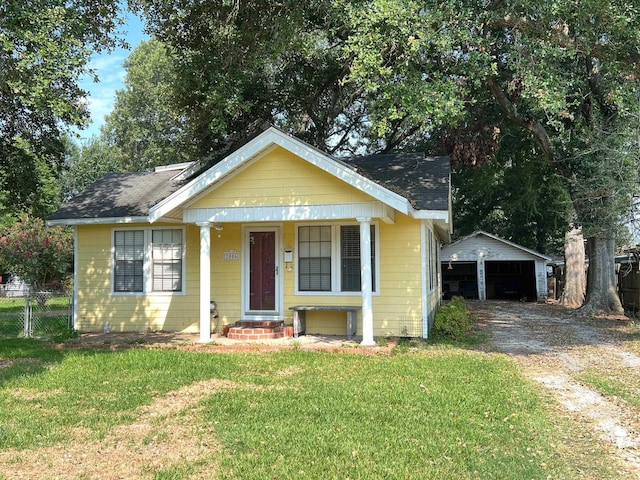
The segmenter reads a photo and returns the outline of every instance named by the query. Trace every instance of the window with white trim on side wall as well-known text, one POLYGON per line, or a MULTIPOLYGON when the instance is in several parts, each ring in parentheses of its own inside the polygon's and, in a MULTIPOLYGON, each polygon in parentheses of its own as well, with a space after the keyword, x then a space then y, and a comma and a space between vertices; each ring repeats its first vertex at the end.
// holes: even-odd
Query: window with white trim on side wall
MULTIPOLYGON (((297 236, 297 292, 302 293, 323 293, 332 294, 359 293, 361 289, 360 240, 360 224, 332 225, 316 225, 299 225, 296 232, 297 236)), ((372 291, 377 292, 378 265, 377 230, 377 225, 371 224, 371 243, 372 291)))
POLYGON ((112 239, 112 292, 116 294, 178 293, 184 293, 184 228, 128 228, 126 229, 114 229, 112 239))
POLYGON ((428 242, 427 250, 428 258, 428 264, 429 286, 429 291, 433 293, 434 287, 434 245, 433 232, 431 228, 428 228, 427 232, 428 242))

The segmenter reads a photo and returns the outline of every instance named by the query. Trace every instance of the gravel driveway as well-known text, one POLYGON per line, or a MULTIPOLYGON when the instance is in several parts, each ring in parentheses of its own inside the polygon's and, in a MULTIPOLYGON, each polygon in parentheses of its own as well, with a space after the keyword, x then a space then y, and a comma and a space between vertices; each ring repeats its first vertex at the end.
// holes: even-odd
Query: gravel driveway
POLYGON ((524 374, 540 384, 555 397, 561 411, 586 435, 599 440, 611 454, 619 460, 624 478, 640 478, 640 410, 613 396, 605 396, 575 379, 583 373, 593 371, 606 371, 629 387, 640 402, 640 325, 625 318, 592 318, 573 315, 572 310, 550 303, 482 302, 469 302, 469 307, 478 318, 478 327, 488 335, 495 350, 513 356, 521 366, 524 374))

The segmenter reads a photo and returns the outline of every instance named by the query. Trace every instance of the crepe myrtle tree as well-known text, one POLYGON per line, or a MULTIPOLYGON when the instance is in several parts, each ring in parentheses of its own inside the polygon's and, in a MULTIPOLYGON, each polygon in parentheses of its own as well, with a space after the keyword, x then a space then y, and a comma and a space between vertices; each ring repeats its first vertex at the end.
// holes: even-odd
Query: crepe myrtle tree
POLYGON ((63 289, 69 277, 69 271, 72 264, 73 246, 72 234, 69 230, 62 227, 47 227, 42 219, 23 213, 14 224, 4 229, 0 234, 0 263, 3 269, 27 282, 33 291, 52 290, 58 291, 63 289))

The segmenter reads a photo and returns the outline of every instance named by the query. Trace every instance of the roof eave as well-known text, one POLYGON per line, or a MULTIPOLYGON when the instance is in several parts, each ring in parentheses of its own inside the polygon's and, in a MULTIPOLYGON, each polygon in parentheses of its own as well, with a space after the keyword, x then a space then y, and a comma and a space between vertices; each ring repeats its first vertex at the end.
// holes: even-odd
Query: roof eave
POLYGON ((140 223, 150 223, 150 219, 149 216, 126 216, 124 217, 113 217, 91 218, 74 218, 62 219, 46 220, 46 226, 69 226, 92 225, 119 224, 140 223))
POLYGON ((434 225, 440 234, 439 236, 447 243, 451 241, 452 225, 450 212, 446 210, 415 210, 410 213, 413 218, 424 220, 432 220, 434 225))

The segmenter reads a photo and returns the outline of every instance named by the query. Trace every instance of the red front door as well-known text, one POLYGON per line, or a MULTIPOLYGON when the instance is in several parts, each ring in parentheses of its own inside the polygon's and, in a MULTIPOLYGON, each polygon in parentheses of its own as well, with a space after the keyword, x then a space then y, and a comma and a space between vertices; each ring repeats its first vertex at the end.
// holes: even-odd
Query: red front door
POLYGON ((276 266, 276 231, 249 231, 249 310, 255 312, 276 311, 276 277, 277 273, 276 266))

